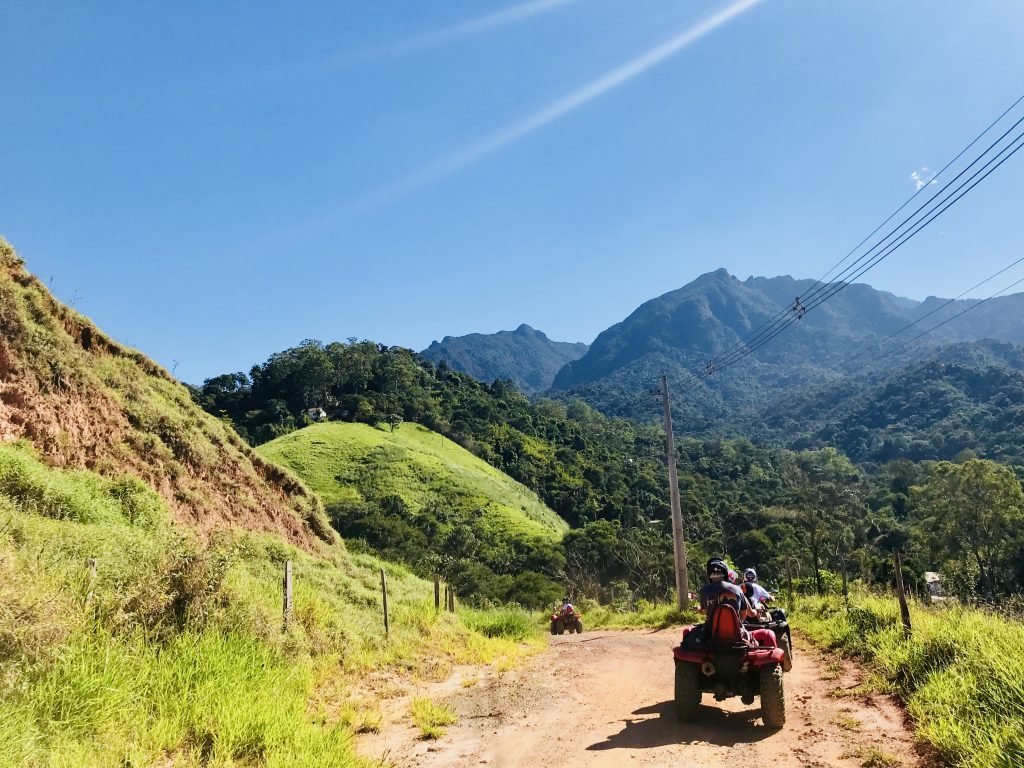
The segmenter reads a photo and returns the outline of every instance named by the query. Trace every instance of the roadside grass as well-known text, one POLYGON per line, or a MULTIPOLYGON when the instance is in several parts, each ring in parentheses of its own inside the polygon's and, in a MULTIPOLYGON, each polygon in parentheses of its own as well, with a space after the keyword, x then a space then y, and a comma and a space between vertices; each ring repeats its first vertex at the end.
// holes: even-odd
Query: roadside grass
POLYGON ((415 423, 403 424, 393 432, 387 428, 355 423, 329 422, 309 426, 259 446, 259 454, 297 473, 327 505, 363 502, 366 492, 377 498, 398 495, 414 514, 439 497, 460 508, 480 510, 479 525, 505 539, 539 537, 556 541, 569 526, 534 493, 452 441, 415 423))
POLYGON ((852 758, 857 759, 862 768, 898 768, 903 765, 902 761, 898 758, 884 751, 874 747, 862 747, 842 754, 841 758, 852 758))
POLYGON ((928 607, 916 604, 911 605, 912 635, 904 634, 895 598, 863 595, 853 599, 849 611, 837 610, 832 599, 803 598, 793 623, 819 645, 863 659, 905 701, 918 737, 934 747, 947 764, 964 768, 988 768, 1024 765, 1024 623, 961 606, 928 607))
POLYGON ((346 706, 351 682, 372 669, 388 668, 413 680, 442 678, 458 663, 507 664, 539 644, 539 629, 526 636, 518 612, 435 612, 432 585, 399 566, 337 547, 313 557, 268 534, 223 532, 202 543, 172 523, 164 501, 143 484, 45 467, 26 444, 0 445, 0 766, 161 766, 365 766, 352 747, 352 732, 380 729, 380 714, 372 701, 346 706), (286 559, 292 560, 295 585, 293 622, 283 627, 281 573, 286 559), (388 573, 391 635, 384 635, 379 580, 382 566, 388 573), (87 557, 97 560, 95 580, 86 566, 87 557))
POLYGON ((412 699, 410 706, 410 712, 413 722, 420 730, 422 739, 438 739, 446 733, 444 726, 455 724, 458 719, 454 711, 446 704, 433 701, 427 697, 419 696, 412 699))

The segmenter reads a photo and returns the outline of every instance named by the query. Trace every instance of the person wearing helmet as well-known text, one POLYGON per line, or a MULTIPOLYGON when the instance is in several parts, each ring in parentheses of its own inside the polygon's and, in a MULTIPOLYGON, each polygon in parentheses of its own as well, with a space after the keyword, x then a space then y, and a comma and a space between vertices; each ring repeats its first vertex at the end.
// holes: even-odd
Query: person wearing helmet
POLYGON ((743 592, 748 599, 752 604, 757 603, 764 605, 774 600, 773 596, 766 590, 757 583, 757 574, 754 568, 748 568, 744 572, 743 592))
POLYGON ((738 585, 739 583, 739 577, 736 571, 730 568, 728 571, 728 579, 730 583, 738 585))
POLYGON ((729 581, 730 570, 726 563, 720 558, 711 558, 706 565, 706 570, 708 582, 700 591, 698 597, 700 604, 701 610, 710 615, 711 609, 719 604, 726 603, 732 605, 743 619, 748 613, 753 613, 750 604, 740 588, 729 581))

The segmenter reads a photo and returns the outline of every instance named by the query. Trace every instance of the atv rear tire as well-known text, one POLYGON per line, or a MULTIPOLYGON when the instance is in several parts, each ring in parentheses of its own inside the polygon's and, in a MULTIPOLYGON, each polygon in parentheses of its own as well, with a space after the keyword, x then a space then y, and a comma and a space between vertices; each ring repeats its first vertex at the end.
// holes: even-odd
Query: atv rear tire
POLYGON ((772 664, 761 669, 759 682, 762 716, 766 726, 775 729, 783 727, 786 719, 783 683, 783 671, 780 664, 772 664))
POLYGON ((780 633, 778 640, 778 647, 784 651, 784 657, 782 663, 782 668, 783 672, 789 672, 792 668, 792 652, 791 641, 788 633, 780 633))
POLYGON ((557 630, 556 623, 557 622, 553 621, 551 622, 550 623, 550 631, 551 635, 553 635, 557 634, 557 630))
POLYGON ((700 678, 700 669, 694 664, 682 662, 677 662, 675 666, 675 704, 677 719, 681 722, 690 722, 696 717, 701 701, 700 678))
POLYGON ((565 630, 564 622, 561 620, 557 620, 555 623, 555 634, 562 635, 565 630))

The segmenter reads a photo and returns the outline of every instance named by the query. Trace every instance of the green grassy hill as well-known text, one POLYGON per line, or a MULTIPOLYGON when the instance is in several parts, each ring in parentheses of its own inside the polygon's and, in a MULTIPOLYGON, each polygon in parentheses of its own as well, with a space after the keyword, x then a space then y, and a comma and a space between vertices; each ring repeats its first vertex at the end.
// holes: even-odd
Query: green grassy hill
POLYGON ((481 512, 482 524, 506 536, 537 536, 557 538, 568 528, 567 523, 541 501, 536 494, 450 440, 417 424, 404 424, 393 432, 363 424, 334 422, 309 426, 259 447, 256 451, 269 459, 293 470, 328 505, 334 506, 398 495, 414 514, 439 498, 455 507, 477 507, 481 512))
POLYGON ((440 572, 459 586, 460 593, 500 599, 519 599, 520 593, 536 596, 536 590, 558 591, 551 583, 541 579, 538 571, 550 571, 560 558, 559 541, 569 526, 531 491, 445 437, 409 422, 394 431, 353 423, 335 422, 313 425, 258 447, 260 455, 297 473, 323 501, 334 524, 351 543, 365 542, 386 556, 400 559, 424 574, 440 572))

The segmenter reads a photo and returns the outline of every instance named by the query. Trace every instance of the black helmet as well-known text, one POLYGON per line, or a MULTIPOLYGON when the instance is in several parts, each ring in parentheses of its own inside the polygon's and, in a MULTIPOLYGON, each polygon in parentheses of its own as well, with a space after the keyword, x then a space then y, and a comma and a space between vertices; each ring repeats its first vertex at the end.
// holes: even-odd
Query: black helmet
POLYGON ((727 577, 729 570, 728 565, 720 558, 711 558, 706 565, 706 571, 709 578, 716 574, 720 574, 723 579, 727 577))

